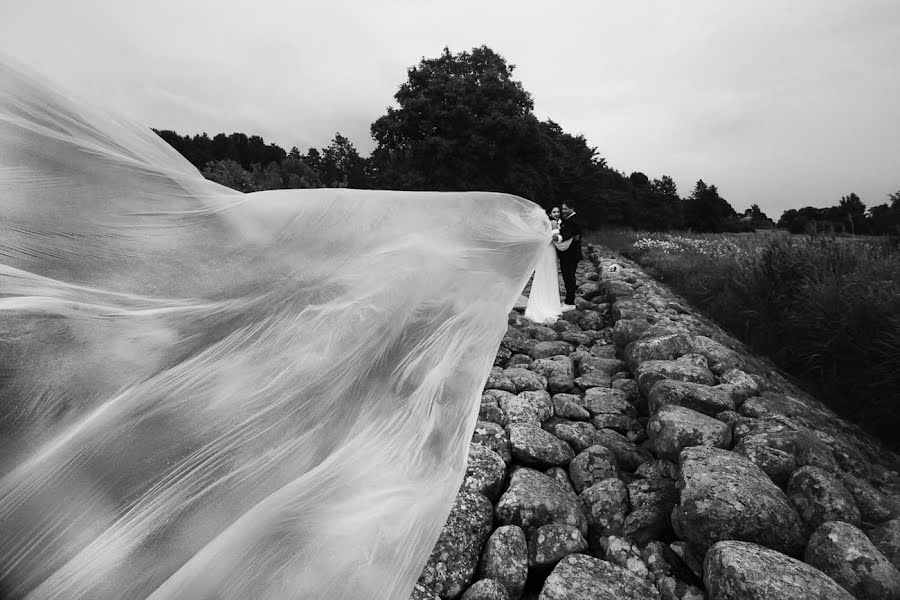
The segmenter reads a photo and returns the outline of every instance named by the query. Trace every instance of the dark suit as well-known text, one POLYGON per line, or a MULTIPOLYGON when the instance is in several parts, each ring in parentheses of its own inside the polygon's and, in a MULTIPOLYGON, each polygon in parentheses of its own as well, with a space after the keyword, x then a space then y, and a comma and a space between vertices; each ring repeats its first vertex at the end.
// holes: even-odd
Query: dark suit
POLYGON ((557 250, 560 263, 560 270, 564 281, 566 293, 565 303, 571 305, 575 302, 576 280, 575 275, 578 263, 582 259, 581 242, 582 227, 578 214, 573 214, 562 220, 560 226, 560 235, 563 242, 571 238, 572 242, 567 250, 563 251, 557 250))

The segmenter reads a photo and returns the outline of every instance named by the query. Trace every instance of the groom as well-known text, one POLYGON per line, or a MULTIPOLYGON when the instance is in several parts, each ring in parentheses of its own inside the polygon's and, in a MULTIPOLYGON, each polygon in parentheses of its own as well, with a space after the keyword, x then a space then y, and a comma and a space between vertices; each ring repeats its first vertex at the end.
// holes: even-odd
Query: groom
POLYGON ((560 225, 557 243, 557 252, 559 257, 560 269, 566 290, 565 302, 561 308, 564 312, 575 309, 576 271, 578 263, 582 259, 581 244, 581 236, 582 230, 580 221, 571 205, 564 202, 561 206, 562 221, 560 225), (567 248, 565 242, 571 240, 567 248), (566 248, 560 249, 560 245, 566 248))

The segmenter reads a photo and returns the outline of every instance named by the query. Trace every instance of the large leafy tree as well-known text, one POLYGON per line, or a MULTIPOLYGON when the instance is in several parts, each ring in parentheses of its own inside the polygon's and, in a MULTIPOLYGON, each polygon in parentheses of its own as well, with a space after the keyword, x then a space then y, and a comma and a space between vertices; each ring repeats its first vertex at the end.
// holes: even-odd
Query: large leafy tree
POLYGON ((684 225, 694 230, 706 232, 719 232, 726 231, 734 227, 737 217, 736 213, 731 205, 723 198, 719 194, 715 185, 708 185, 700 179, 696 184, 692 194, 684 201, 684 225))
POLYGON ((528 194, 540 186, 540 177, 533 169, 544 155, 539 124, 532 112, 533 100, 520 83, 512 78, 514 67, 485 45, 468 52, 452 53, 446 48, 438 58, 426 59, 408 70, 407 79, 395 95, 398 106, 388 108, 387 113, 372 123, 371 132, 377 144, 372 156, 383 186, 403 189, 466 190, 494 190, 528 194))

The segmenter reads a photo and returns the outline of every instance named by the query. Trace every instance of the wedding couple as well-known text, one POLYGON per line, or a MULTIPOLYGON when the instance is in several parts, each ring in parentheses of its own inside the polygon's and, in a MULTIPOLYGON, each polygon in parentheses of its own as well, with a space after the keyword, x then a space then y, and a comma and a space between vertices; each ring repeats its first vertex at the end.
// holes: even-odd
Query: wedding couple
POLYGON ((525 312, 526 317, 537 323, 551 323, 557 320, 562 313, 574 309, 577 266, 582 257, 581 246, 582 229, 580 220, 570 203, 564 203, 559 207, 554 207, 549 214, 552 244, 548 244, 537 265, 525 312), (557 258, 565 289, 565 303, 560 305, 557 270, 557 258))

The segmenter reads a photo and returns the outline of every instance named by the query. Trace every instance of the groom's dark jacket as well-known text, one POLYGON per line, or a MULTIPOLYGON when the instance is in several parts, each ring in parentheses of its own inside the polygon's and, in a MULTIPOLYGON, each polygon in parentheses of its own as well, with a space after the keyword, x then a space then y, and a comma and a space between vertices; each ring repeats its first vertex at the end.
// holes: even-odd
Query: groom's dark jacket
POLYGON ((578 261, 582 259, 581 243, 582 225, 577 212, 568 218, 561 220, 559 232, 563 242, 571 238, 573 240, 568 249, 564 251, 558 251, 561 259, 564 258, 570 260, 578 261))

